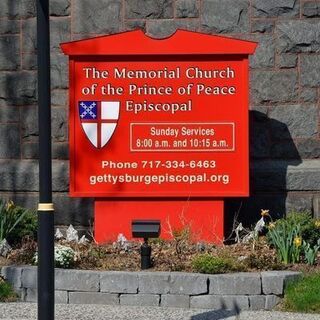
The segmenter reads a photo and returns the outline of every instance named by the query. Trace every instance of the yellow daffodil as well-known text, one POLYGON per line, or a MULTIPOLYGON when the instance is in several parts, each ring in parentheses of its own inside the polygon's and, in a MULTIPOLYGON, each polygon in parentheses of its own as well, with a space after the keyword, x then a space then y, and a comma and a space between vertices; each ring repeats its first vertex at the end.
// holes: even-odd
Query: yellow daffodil
POLYGON ((11 200, 9 200, 6 204, 6 209, 7 211, 14 207, 14 202, 11 200))
POLYGON ((293 243, 294 241, 294 245, 297 247, 300 247, 302 244, 302 238, 300 237, 295 237, 293 243))
POLYGON ((269 216, 269 210, 261 209, 261 215, 262 217, 269 216))
POLYGON ((315 227, 320 228, 320 220, 316 220, 315 223, 315 227))
POLYGON ((268 226, 269 229, 271 229, 275 228, 275 223, 270 223, 268 226))

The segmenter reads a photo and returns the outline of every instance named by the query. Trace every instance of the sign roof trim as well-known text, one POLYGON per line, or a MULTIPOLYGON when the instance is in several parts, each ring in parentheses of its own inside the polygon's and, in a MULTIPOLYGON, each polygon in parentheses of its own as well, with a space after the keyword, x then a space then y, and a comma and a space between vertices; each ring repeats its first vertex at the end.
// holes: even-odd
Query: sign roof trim
POLYGON ((87 39, 63 43, 61 44, 61 48, 64 54, 71 56, 83 56, 88 55, 92 56, 107 55, 183 55, 212 54, 210 55, 223 54, 246 55, 253 54, 258 44, 255 42, 230 38, 222 36, 211 35, 179 29, 173 34, 167 38, 159 39, 152 38, 147 35, 140 29, 137 30, 124 32, 110 35, 106 35, 87 39))

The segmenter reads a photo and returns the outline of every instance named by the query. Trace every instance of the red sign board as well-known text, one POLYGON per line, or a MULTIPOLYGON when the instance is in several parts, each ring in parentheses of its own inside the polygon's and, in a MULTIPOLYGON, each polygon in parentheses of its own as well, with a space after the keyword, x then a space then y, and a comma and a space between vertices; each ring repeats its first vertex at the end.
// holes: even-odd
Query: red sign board
POLYGON ((247 196, 249 192, 248 129, 248 55, 254 52, 256 44, 251 42, 201 34, 180 30, 170 38, 162 40, 151 39, 138 30, 120 34, 62 44, 63 51, 70 56, 70 192, 72 196, 93 197, 210 197, 247 196))

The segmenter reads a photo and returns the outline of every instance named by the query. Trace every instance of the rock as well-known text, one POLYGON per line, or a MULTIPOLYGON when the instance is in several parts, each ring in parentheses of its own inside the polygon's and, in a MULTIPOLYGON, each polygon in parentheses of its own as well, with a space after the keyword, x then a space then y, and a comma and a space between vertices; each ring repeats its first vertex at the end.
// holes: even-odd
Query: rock
POLYGON ((302 55, 301 58, 301 83, 303 86, 307 86, 316 87, 320 86, 320 76, 319 78, 320 70, 320 54, 318 55, 302 55))
POLYGON ((70 15, 71 9, 71 5, 70 0, 50 0, 49 4, 50 6, 50 15, 53 16, 66 16, 70 15))
POLYGON ((61 18, 57 19, 51 19, 50 22, 50 46, 51 50, 56 50, 60 53, 61 53, 60 44, 64 42, 68 42, 71 41, 71 19, 69 18, 61 18))
POLYGON ((196 0, 177 0, 176 3, 176 17, 181 18, 191 18, 198 17, 199 13, 198 5, 198 1, 196 0))
POLYGON ((54 89, 67 89, 68 87, 68 60, 67 56, 60 54, 56 53, 52 53, 54 54, 51 54, 51 88, 54 89))
POLYGON ((11 251, 12 249, 10 245, 9 244, 6 239, 3 239, 0 243, 0 256, 7 257, 7 256, 11 251))
POLYGON ((0 22, 0 34, 18 34, 20 31, 20 21, 13 20, 9 20, 1 19, 0 22))
POLYGON ((307 1, 309 2, 304 2, 303 5, 302 12, 303 16, 305 16, 309 18, 320 17, 320 5, 319 1, 307 1))
POLYGON ((258 42, 258 46, 255 52, 255 54, 249 57, 250 63, 250 67, 253 68, 270 68, 274 66, 275 48, 273 37, 268 35, 263 35, 265 36, 255 37, 250 37, 250 40, 258 42))
POLYGON ((0 70, 3 71, 9 71, 16 70, 19 68, 20 64, 20 59, 19 55, 20 51, 20 37, 10 35, 12 36, 0 36, 0 49, 1 53, 0 58, 0 70))
POLYGON ((295 70, 277 72, 279 71, 257 71, 251 73, 251 83, 250 85, 253 103, 278 102, 285 102, 296 101, 298 97, 298 76, 295 70))
POLYGON ((249 22, 248 15, 249 1, 245 0, 240 0, 236 1, 230 0, 204 0, 202 7, 202 16, 201 25, 204 31, 212 33, 244 33, 249 31, 249 22))
POLYGON ((147 22, 147 34, 152 37, 157 38, 162 38, 167 37, 173 34, 178 28, 183 29, 194 31, 198 28, 198 22, 194 20, 188 20, 152 20, 147 22))
POLYGON ((277 63, 279 68, 283 69, 288 68, 295 68, 297 65, 298 60, 298 56, 295 54, 283 54, 279 56, 278 63, 277 63))
POLYGON ((304 20, 291 20, 287 21, 279 22, 276 27, 276 44, 278 49, 280 53, 286 53, 290 52, 294 53, 307 52, 320 52, 320 22, 312 22, 304 20))
POLYGON ((126 10, 125 17, 131 19, 146 19, 173 18, 173 14, 174 10, 173 6, 174 2, 173 0, 126 0, 125 6, 126 10))
MULTIPOLYGON (((121 0, 91 0, 90 3, 83 1, 74 1, 74 33, 92 33, 96 34, 103 33, 115 33, 120 31, 121 25, 121 0)), ((140 6, 139 10, 142 8, 140 6)))
POLYGON ((30 19, 22 21, 22 51, 25 53, 35 53, 37 48, 36 26, 36 19, 30 19))
POLYGON ((256 17, 294 17, 299 15, 300 4, 299 1, 295 0, 253 0, 253 16, 256 17))
POLYGON ((303 87, 300 91, 300 97, 303 102, 308 102, 312 103, 313 102, 317 102, 318 98, 318 92, 317 88, 313 88, 303 87))
POLYGON ((274 27, 274 23, 273 21, 259 20, 253 20, 251 23, 251 31, 254 33, 270 33, 273 31, 274 27))
POLYGON ((71 223, 66 232, 66 241, 69 242, 74 242, 78 243, 79 239, 78 233, 77 230, 75 230, 73 226, 72 227, 71 223))
POLYGON ((0 146, 1 144, 0 153, 0 158, 9 159, 15 159, 20 158, 20 138, 19 129, 20 129, 18 124, 12 124, 0 123, 0 146))

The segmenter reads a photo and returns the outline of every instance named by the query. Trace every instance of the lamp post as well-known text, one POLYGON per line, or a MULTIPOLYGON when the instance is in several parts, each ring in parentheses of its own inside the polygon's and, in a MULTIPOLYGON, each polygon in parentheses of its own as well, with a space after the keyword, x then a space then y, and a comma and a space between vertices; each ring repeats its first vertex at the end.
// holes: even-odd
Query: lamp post
POLYGON ((54 214, 52 199, 51 137, 51 106, 50 83, 50 43, 49 38, 50 34, 49 27, 49 0, 37 0, 37 51, 38 73, 38 121, 39 129, 39 194, 38 217, 38 320, 54 320, 54 214))

